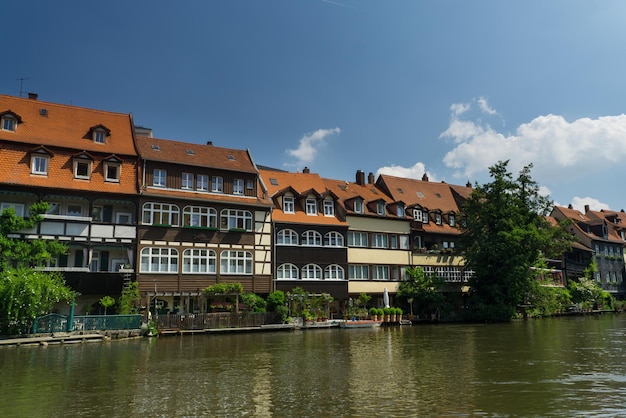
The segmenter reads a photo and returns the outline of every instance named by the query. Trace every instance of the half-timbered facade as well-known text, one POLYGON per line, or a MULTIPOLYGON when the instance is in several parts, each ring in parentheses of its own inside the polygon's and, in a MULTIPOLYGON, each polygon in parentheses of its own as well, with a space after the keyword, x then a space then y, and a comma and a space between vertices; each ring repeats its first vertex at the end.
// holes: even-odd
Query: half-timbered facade
POLYGON ((218 147, 211 144, 195 144, 154 138, 146 136, 137 136, 136 141, 141 159, 140 170, 140 211, 138 233, 138 280, 140 292, 147 303, 156 296, 162 309, 179 312, 206 312, 201 290, 216 283, 242 283, 245 292, 266 294, 272 291, 272 277, 271 228, 270 221, 271 203, 261 182, 255 165, 248 151, 218 147))
POLYGON ((137 176, 137 155, 133 139, 133 123, 131 115, 108 112, 40 101, 32 94, 28 99, 0 95, 0 211, 12 206, 18 215, 27 216, 29 205, 39 201, 48 201, 49 209, 40 225, 32 231, 21 231, 18 237, 30 239, 57 239, 67 245, 70 252, 38 268, 63 271, 68 285, 81 294, 77 300, 79 313, 91 312, 99 308, 98 299, 104 295, 118 297, 125 281, 133 279, 135 260, 138 189, 137 176))

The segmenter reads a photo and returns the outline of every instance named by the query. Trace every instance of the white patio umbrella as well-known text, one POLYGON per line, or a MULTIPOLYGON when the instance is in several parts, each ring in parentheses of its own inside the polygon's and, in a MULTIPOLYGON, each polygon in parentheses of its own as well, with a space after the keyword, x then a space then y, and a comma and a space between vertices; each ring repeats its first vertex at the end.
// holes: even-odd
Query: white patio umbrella
POLYGON ((389 302, 389 296, 387 288, 386 287, 384 288, 383 297, 384 307, 387 308, 389 308, 390 307, 389 302))

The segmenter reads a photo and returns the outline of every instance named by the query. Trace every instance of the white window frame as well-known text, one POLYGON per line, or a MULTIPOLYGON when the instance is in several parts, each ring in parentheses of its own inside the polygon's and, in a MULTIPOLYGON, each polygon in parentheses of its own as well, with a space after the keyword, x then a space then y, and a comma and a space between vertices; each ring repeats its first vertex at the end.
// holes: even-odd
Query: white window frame
POLYGON ((343 235, 338 232, 334 231, 330 231, 324 235, 323 241, 323 245, 327 247, 344 247, 344 239, 343 235))
POLYGON ((277 269, 277 280, 299 280, 299 272, 298 267, 291 263, 285 263, 280 265, 277 269))
POLYGON ((424 224, 428 224, 429 222, 429 215, 427 210, 423 209, 422 210, 422 221, 424 224))
POLYGON ((223 177, 219 176, 214 176, 212 177, 211 178, 211 192, 218 193, 223 193, 223 177))
POLYGON ((105 144, 106 140, 106 133, 104 130, 100 129, 95 129, 92 134, 93 136, 93 142, 96 143, 105 144))
POLYGON ((334 264, 327 266, 324 270, 324 279, 327 280, 345 280, 345 274, 344 269, 340 266, 336 264, 334 264))
POLYGON ((435 215, 435 223, 438 225, 442 225, 442 214, 438 212, 436 212, 435 215))
POLYGON ((141 250, 140 263, 140 273, 178 273, 178 265, 179 257, 177 249, 166 247, 146 247, 141 250))
POLYGON ((120 182, 121 174, 121 168, 122 168, 120 163, 108 162, 104 162, 104 173, 105 181, 108 182, 120 182), (114 169, 115 171, 115 175, 111 177, 111 171, 109 171, 114 169))
POLYGON ((183 251, 182 264, 182 274, 216 274, 217 270, 217 255, 215 251, 208 249, 187 249, 183 251))
POLYGON ((384 249, 389 248, 389 238, 387 234, 381 233, 373 233, 371 236, 371 247, 374 248, 379 248, 384 249))
POLYGON ((312 230, 307 230, 302 234, 301 241, 301 246, 310 246, 317 247, 322 246, 322 235, 318 231, 312 230))
POLYGON ((214 208, 199 206, 185 206, 183 209, 183 226, 211 228, 217 228, 217 212, 214 208))
POLYGON ((156 187, 166 187, 167 171, 163 169, 154 169, 153 174, 153 186, 156 187))
POLYGON ((456 221, 455 214, 451 213, 448 217, 448 222, 450 226, 454 227, 456 223, 456 221))
POLYGON ((147 225, 160 225, 179 226, 180 210, 177 205, 157 202, 147 202, 143 204, 142 213, 142 224, 147 225), (161 221, 156 223, 155 220, 161 221))
POLYGON ((397 216, 403 218, 405 217, 405 210, 404 205, 400 204, 398 204, 397 207, 397 216))
POLYGON ((279 231, 278 230, 276 243, 277 245, 292 246, 298 246, 299 237, 297 233, 293 230, 289 229, 283 229, 279 231))
POLYGON ((373 280, 382 281, 386 281, 390 280, 390 270, 388 265, 374 265, 372 271, 372 278, 373 280))
POLYGON ((233 180, 233 194, 238 195, 243 195, 244 193, 244 183, 243 179, 237 178, 233 180))
POLYGON ((286 213, 291 213, 291 214, 295 213, 295 208, 294 197, 292 196, 284 196, 283 199, 283 212, 286 213))
POLYGON ((361 199, 357 199, 355 200, 354 201, 354 212, 358 214, 363 214, 363 202, 361 199))
POLYGON ((224 230, 241 229, 248 231, 252 231, 252 213, 246 210, 228 209, 223 209, 220 214, 220 229, 224 230))
POLYGON ((47 155, 34 154, 31 158, 31 173, 39 175, 48 175, 48 170, 50 157, 47 155))
POLYGON ((4 115, 1 119, 2 125, 2 129, 3 131, 14 132, 16 131, 17 121, 15 117, 11 115, 4 115))
POLYGON ((368 248, 368 234, 365 232, 358 232, 348 231, 348 247, 359 247, 368 248))
POLYGON ((181 188, 187 190, 193 190, 194 186, 194 175, 193 173, 183 172, 181 178, 181 188))
POLYGON ((90 178, 92 165, 92 161, 86 159, 82 159, 78 158, 79 159, 74 159, 73 163, 74 173, 74 178, 77 179, 89 180, 90 178), (79 174, 79 168, 84 167, 86 172, 85 174, 79 174))
POLYGON ((369 280, 369 266, 367 265, 349 265, 349 280, 369 280))
POLYGON ((376 210, 378 215, 383 216, 385 215, 385 204, 381 202, 378 202, 376 205, 376 210))
POLYGON ((220 255, 220 274, 229 275, 233 274, 244 275, 252 275, 253 271, 253 260, 252 253, 248 251, 238 250, 223 250, 220 255))
POLYGON ((305 204, 306 214, 310 216, 317 216, 318 213, 317 208, 317 203, 316 199, 312 198, 307 198, 305 202, 305 204))
POLYGON ((303 266, 301 270, 301 274, 302 280, 322 280, 323 276, 323 270, 319 265, 311 263, 303 266))
POLYGON ((418 208, 414 208, 416 209, 413 209, 413 219, 418 222, 422 222, 422 210, 418 208))
POLYGON ((327 199, 323 201, 323 208, 324 216, 333 216, 335 215, 334 206, 334 201, 327 199))
POLYGON ((209 183, 209 176, 207 175, 199 174, 198 176, 197 174, 196 185, 196 190, 201 191, 208 191, 209 183))

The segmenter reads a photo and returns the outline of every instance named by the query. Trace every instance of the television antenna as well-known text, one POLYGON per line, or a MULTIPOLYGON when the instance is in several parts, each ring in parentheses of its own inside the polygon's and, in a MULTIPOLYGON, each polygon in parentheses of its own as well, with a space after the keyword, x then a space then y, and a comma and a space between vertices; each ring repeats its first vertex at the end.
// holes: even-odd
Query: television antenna
POLYGON ((20 97, 21 99, 23 92, 23 82, 24 80, 28 80, 31 78, 26 78, 22 77, 15 80, 20 82, 19 98, 20 97))

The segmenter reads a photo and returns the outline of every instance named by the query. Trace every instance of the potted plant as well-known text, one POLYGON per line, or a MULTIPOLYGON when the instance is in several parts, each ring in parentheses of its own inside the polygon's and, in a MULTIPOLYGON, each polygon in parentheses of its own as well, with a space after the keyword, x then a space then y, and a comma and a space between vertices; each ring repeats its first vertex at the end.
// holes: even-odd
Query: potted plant
POLYGON ((373 307, 369 309, 369 313, 370 317, 371 320, 376 321, 378 320, 378 309, 374 307, 373 307))
POLYGON ((384 312, 382 308, 378 308, 377 311, 378 320, 381 321, 385 320, 384 319, 384 312))
POLYGON ((396 309, 395 307, 391 307, 390 310, 390 322, 396 322, 396 309))
POLYGON ((388 322, 390 321, 391 309, 386 307, 384 309, 383 307, 384 318, 384 322, 388 322))
POLYGON ((400 321, 402 320, 403 310, 401 308, 397 307, 396 308, 396 318, 399 322, 400 321))

